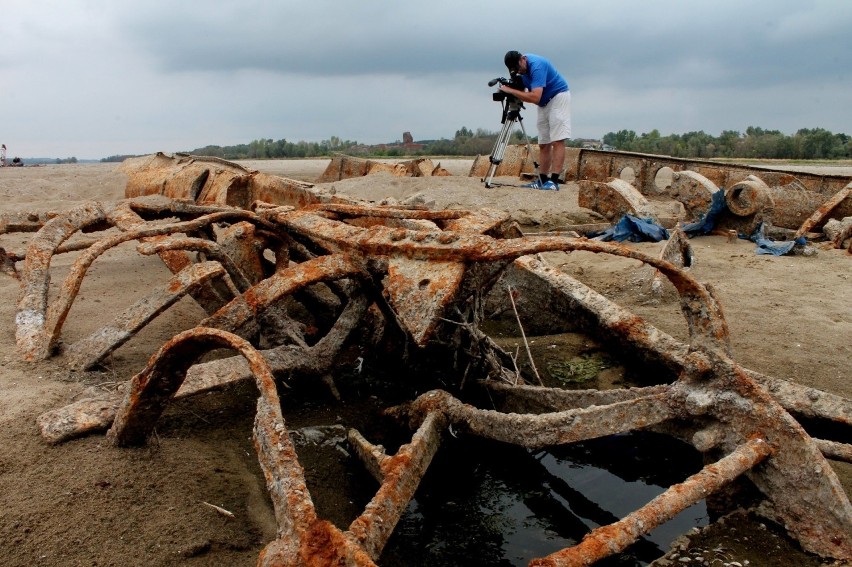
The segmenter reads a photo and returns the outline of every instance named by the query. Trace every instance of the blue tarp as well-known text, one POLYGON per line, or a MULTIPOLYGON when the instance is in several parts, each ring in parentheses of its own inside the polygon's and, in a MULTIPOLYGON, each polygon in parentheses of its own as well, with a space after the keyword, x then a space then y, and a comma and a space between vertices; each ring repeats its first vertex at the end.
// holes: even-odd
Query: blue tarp
MULTIPOLYGON (((626 213, 615 225, 604 231, 588 234, 589 237, 599 241, 636 242, 648 241, 655 242, 669 239, 668 231, 651 219, 642 219, 626 213)), ((712 195, 710 209, 700 220, 684 224, 680 227, 689 238, 706 234, 712 232, 716 226, 719 217, 727 208, 724 189, 720 189, 712 195)), ((806 245, 804 236, 794 241, 773 241, 764 237, 764 226, 762 222, 752 235, 747 238, 756 243, 758 247, 756 253, 780 256, 788 253, 797 245, 806 245)))
POLYGON ((639 242, 646 241, 657 242, 669 239, 669 234, 667 230, 654 222, 652 219, 643 219, 627 214, 625 214, 616 225, 604 231, 590 234, 591 238, 601 241, 608 241, 613 240, 618 242, 622 242, 626 240, 633 242, 639 242))
POLYGON ((804 237, 800 237, 794 241, 773 241, 764 237, 764 223, 760 223, 758 227, 749 238, 749 239, 757 244, 756 254, 763 255, 773 255, 778 256, 787 254, 797 245, 805 245, 807 241, 804 237))
POLYGON ((683 224, 681 227, 685 234, 690 238, 696 236, 708 234, 715 228, 718 218, 727 208, 724 189, 720 189, 711 196, 711 206, 708 212, 700 219, 692 223, 683 224))

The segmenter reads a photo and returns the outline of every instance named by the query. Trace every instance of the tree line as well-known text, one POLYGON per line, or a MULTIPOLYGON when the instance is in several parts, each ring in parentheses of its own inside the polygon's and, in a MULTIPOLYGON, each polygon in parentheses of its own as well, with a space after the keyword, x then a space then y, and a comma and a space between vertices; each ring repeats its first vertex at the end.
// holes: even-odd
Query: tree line
POLYGON ((723 131, 717 138, 701 131, 677 135, 662 136, 656 129, 646 134, 637 135, 634 131, 623 130, 605 135, 602 142, 623 151, 659 154, 675 157, 708 159, 717 158, 744 158, 800 160, 831 160, 852 158, 852 138, 844 133, 835 134, 823 128, 799 129, 793 136, 788 136, 777 130, 766 130, 756 127, 748 127, 743 135, 736 131, 723 131))
MULTIPOLYGON (((730 130, 723 131, 719 136, 713 136, 702 131, 662 136, 657 129, 638 135, 630 129, 607 133, 599 142, 616 150, 665 155, 674 157, 707 159, 720 158, 737 158, 803 160, 831 160, 852 158, 852 138, 845 134, 835 134, 822 128, 801 129, 790 137, 776 130, 767 130, 757 127, 748 127, 744 133, 730 130)), ((259 139, 246 144, 227 146, 212 145, 185 151, 191 154, 218 157, 229 160, 330 157, 335 154, 360 155, 374 157, 433 156, 462 156, 491 155, 499 132, 463 127, 456 131, 452 139, 424 140, 412 145, 405 145, 398 141, 390 144, 368 145, 335 137, 318 142, 259 139)), ((508 143, 517 144, 525 142, 522 131, 516 128, 508 143)), ((565 142, 569 147, 584 147, 595 141, 578 139, 565 142)), ((100 160, 105 162, 120 161, 133 156, 117 155, 100 160)), ((537 143, 537 137, 529 137, 530 144, 537 143)))

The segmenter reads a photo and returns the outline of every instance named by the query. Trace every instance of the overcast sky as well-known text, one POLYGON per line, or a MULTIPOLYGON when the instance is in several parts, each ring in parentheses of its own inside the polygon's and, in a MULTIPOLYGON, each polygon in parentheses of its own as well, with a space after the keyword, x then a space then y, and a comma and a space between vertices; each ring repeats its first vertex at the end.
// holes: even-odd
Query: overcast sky
MULTIPOLYGON (((8 156, 100 158, 112 155, 184 151, 208 145, 232 145, 265 138, 313 142, 338 137, 370 144, 398 141, 407 130, 417 139, 451 138, 459 128, 500 130, 500 104, 492 100, 488 80, 508 74, 501 61, 509 49, 547 56, 567 78, 572 92, 574 138, 599 138, 608 132, 631 129, 640 135, 656 128, 664 135, 702 130, 712 135, 754 126, 792 134, 802 128, 819 128, 852 135, 852 1, 763 0, 622 0, 451 1, 213 0, 0 0, 0 141, 8 146, 8 156)), ((535 133, 535 108, 525 111, 527 133, 535 133)))

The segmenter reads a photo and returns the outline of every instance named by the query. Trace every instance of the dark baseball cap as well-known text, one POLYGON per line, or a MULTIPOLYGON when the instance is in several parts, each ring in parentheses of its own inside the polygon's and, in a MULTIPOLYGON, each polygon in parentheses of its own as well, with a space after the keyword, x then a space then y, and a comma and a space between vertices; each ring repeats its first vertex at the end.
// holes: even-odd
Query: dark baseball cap
POLYGON ((519 69, 519 63, 522 56, 520 52, 512 50, 507 52, 504 57, 504 62, 506 66, 510 72, 517 72, 519 69))

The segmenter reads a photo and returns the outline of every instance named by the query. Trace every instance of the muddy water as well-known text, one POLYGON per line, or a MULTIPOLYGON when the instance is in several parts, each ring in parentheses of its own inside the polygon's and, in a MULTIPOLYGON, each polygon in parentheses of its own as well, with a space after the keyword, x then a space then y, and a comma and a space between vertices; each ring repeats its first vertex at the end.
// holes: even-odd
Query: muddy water
MULTIPOLYGON (((468 440, 458 440, 445 446, 400 523, 383 556, 382 565, 527 565, 530 560, 578 543, 590 529, 614 522, 652 499, 671 483, 684 479, 698 464, 688 450, 661 436, 628 435, 550 451, 529 452, 520 448, 468 440)), ((706 511, 702 502, 686 510, 671 522, 638 541, 624 553, 607 561, 605 565, 646 565, 666 552, 674 539, 694 526, 707 523, 706 511)))
MULTIPOLYGON (((700 468, 700 457, 689 447, 665 436, 650 434, 628 434, 539 452, 463 436, 446 439, 391 538, 379 564, 388 566, 527 565, 532 558, 545 556, 580 541, 591 529, 617 521, 700 468)), ((307 471, 311 491, 321 515, 344 528, 364 507, 378 485, 360 471, 360 463, 348 453, 342 427, 299 429, 300 458, 307 471)), ((702 501, 640 540, 619 556, 606 561, 604 565, 645 565, 665 554, 674 540, 694 527, 707 525, 707 512, 702 501)))

